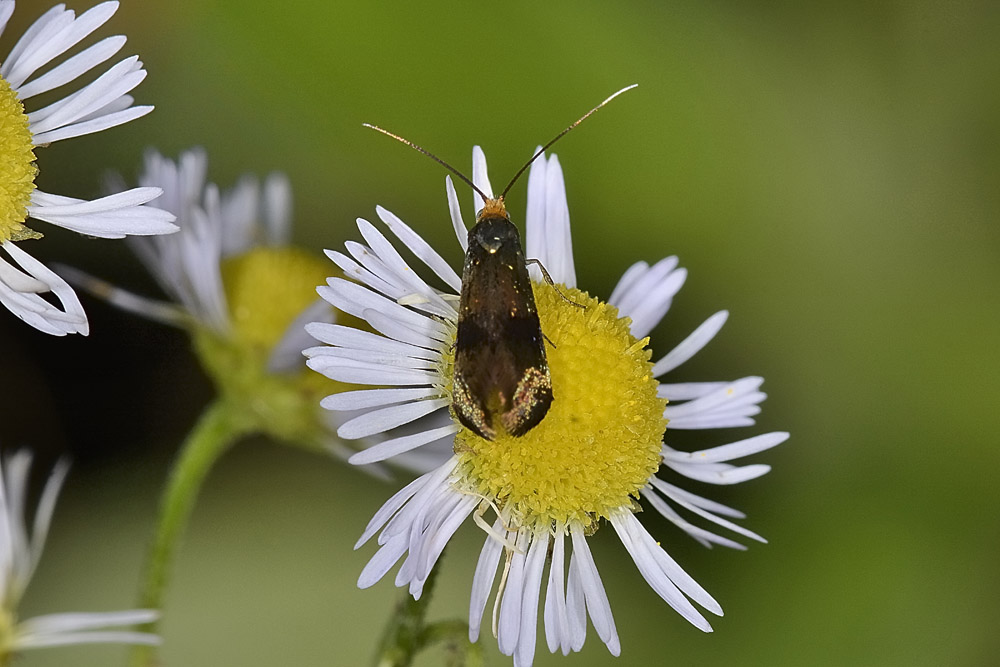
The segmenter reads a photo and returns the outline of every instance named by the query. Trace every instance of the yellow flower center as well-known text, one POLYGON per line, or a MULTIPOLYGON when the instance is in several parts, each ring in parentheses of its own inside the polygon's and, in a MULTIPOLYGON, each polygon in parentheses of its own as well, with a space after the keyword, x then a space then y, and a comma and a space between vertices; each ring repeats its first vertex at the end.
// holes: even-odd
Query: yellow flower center
POLYGON ((9 664, 11 658, 16 632, 16 619, 14 613, 3 606, 0 606, 0 667, 4 667, 9 664))
POLYGON ((318 406, 320 398, 343 388, 320 374, 307 371, 304 361, 294 372, 276 373, 267 367, 274 349, 296 317, 318 298, 314 287, 325 282, 328 271, 327 263, 302 250, 290 247, 257 247, 244 254, 224 260, 221 267, 231 324, 231 333, 221 335, 205 327, 195 328, 194 339, 199 358, 225 397, 241 405, 259 425, 260 429, 276 437, 296 443, 318 444, 327 433, 319 418, 321 411, 318 406))
POLYGON ((23 105, 6 80, 0 77, 0 243, 42 237, 23 224, 27 217, 27 209, 35 185, 34 181, 37 171, 30 127, 23 105))
POLYGON ((263 348, 268 351, 280 340, 293 320, 308 306, 319 298, 315 290, 316 285, 325 283, 328 268, 322 260, 300 249, 292 247, 270 247, 260 246, 241 255, 224 260, 221 268, 234 336, 246 345, 263 348))
POLYGON ((658 382, 652 377, 648 339, 638 340, 629 333, 630 319, 619 317, 617 309, 577 289, 559 288, 569 299, 587 306, 583 310, 565 301, 551 285, 534 284, 534 292, 542 330, 554 345, 545 344, 555 400, 540 424, 519 438, 500 432, 494 441, 485 440, 466 428, 458 433, 455 441, 461 490, 488 498, 510 517, 508 526, 546 527, 552 523, 580 522, 589 527, 616 509, 628 507, 660 465, 660 454, 666 423, 663 413, 666 401, 657 396, 658 382))

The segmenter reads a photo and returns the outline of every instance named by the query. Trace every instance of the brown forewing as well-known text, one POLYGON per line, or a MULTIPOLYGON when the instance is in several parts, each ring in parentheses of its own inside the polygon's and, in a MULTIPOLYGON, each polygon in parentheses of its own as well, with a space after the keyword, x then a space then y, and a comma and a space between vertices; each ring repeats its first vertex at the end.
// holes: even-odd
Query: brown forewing
POLYGON ((490 441, 496 437, 497 420, 510 435, 520 436, 538 424, 547 412, 552 400, 551 382, 540 324, 518 231, 506 215, 482 215, 469 234, 469 244, 464 265, 455 354, 453 406, 457 417, 463 424, 490 441))

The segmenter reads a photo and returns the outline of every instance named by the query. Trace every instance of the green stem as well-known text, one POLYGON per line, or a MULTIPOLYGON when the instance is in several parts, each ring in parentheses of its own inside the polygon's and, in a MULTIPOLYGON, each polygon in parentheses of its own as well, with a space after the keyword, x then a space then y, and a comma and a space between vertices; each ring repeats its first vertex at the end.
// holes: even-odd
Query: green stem
POLYGON ((421 647, 421 637, 427 608, 431 599, 437 576, 437 567, 431 569, 431 571, 424 584, 420 600, 415 600, 405 589, 383 634, 378 655, 375 662, 376 667, 408 667, 421 647))
POLYGON ((478 643, 470 643, 468 639, 469 627, 465 621, 441 621, 425 627, 420 636, 420 646, 428 646, 440 642, 444 643, 446 652, 445 663, 446 667, 483 667, 485 660, 481 647, 478 643))
MULTIPOLYGON (((183 444, 171 471, 169 479, 162 495, 156 532, 148 553, 139 596, 139 608, 162 609, 172 560, 181 537, 185 531, 196 499, 207 475, 219 458, 240 438, 254 429, 231 405, 217 401, 209 406, 199 419, 183 444)), ((136 667, 151 667, 158 664, 155 647, 137 646, 132 653, 132 664, 136 667)), ((154 633, 158 631, 158 622, 152 622, 145 629, 154 633)))
POLYGON ((419 651, 435 643, 442 642, 446 643, 446 666, 451 667, 482 667, 484 660, 480 646, 468 641, 469 625, 463 621, 443 621, 425 626, 425 618, 437 577, 437 567, 431 571, 423 587, 420 600, 414 600, 408 591, 404 590, 382 637, 378 654, 374 663, 376 667, 409 667, 419 651))

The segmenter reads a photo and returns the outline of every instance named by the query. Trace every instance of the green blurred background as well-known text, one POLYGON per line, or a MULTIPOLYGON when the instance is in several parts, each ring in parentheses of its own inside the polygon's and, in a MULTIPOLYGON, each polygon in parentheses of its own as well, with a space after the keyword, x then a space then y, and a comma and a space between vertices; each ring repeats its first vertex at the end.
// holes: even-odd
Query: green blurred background
MULTIPOLYGON (((295 186, 296 240, 317 252, 357 236, 352 221, 382 204, 412 224, 457 264, 440 167, 361 127, 364 120, 394 129, 465 169, 474 142, 486 149, 496 182, 513 172, 533 149, 610 92, 633 81, 641 84, 558 145, 567 181, 580 285, 604 297, 630 263, 678 253, 690 278, 652 342, 662 353, 719 307, 732 313, 719 338, 678 372, 680 379, 729 379, 761 373, 770 396, 757 429, 672 435, 676 447, 694 449, 769 430, 789 430, 791 441, 757 459, 774 465, 772 474, 739 487, 705 492, 748 513, 747 525, 771 540, 744 553, 703 549, 648 511, 642 519, 675 558, 722 603, 727 613, 707 636, 690 627, 650 592, 610 529, 599 532, 594 545, 621 635, 624 655, 615 663, 591 631, 582 655, 552 658, 541 643, 536 664, 990 665, 999 659, 1000 452, 992 429, 1000 396, 1000 232, 997 228, 1000 121, 999 5, 987 2, 801 3, 650 2, 372 3, 126 0, 106 33, 124 32, 151 72, 136 98, 158 106, 154 114, 120 129, 48 147, 38 156, 43 190, 92 197, 106 168, 134 175, 146 145, 172 154, 197 143, 209 149, 212 180, 228 186, 244 171, 286 170, 295 186)), ((362 592, 353 583, 373 549, 350 550, 369 517, 393 489, 325 459, 257 440, 236 448, 212 473, 178 559, 164 628, 166 665, 366 665, 397 593, 389 581, 362 592)), ((53 340, 0 313, 3 354, 2 446, 32 445, 46 463, 68 450, 77 462, 57 511, 48 549, 22 610, 25 614, 129 607, 160 486, 178 443, 212 394, 181 333, 137 320, 89 299, 90 339, 53 340)), ((46 242, 31 250, 45 260, 68 262, 148 294, 156 289, 123 244, 46 231, 46 242)), ((469 524, 446 555, 431 616, 464 616, 481 532, 469 524)), ((27 655, 22 667, 122 664, 123 649, 86 646, 27 655)), ((49 2, 21 0, 4 42, 40 13, 49 2)), ((514 215, 523 216, 524 184, 508 197, 514 215)), ((491 665, 510 664, 488 640, 491 665)), ((419 664, 437 665, 441 654, 429 653, 419 664)))

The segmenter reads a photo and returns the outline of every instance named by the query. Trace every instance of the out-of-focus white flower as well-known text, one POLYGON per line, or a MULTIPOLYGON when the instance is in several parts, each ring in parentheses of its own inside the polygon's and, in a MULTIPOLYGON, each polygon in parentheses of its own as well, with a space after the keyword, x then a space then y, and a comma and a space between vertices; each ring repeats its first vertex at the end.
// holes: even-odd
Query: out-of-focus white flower
POLYGON ((0 459, 0 665, 7 665, 11 656, 24 650, 54 646, 95 643, 158 644, 160 639, 153 634, 131 630, 130 627, 150 622, 159 617, 155 610, 131 610, 111 612, 62 613, 45 615, 23 620, 18 617, 18 607, 41 556, 57 497, 68 470, 68 464, 64 461, 59 463, 51 473, 42 492, 33 518, 29 521, 27 503, 32 454, 22 449, 11 456, 0 459))

